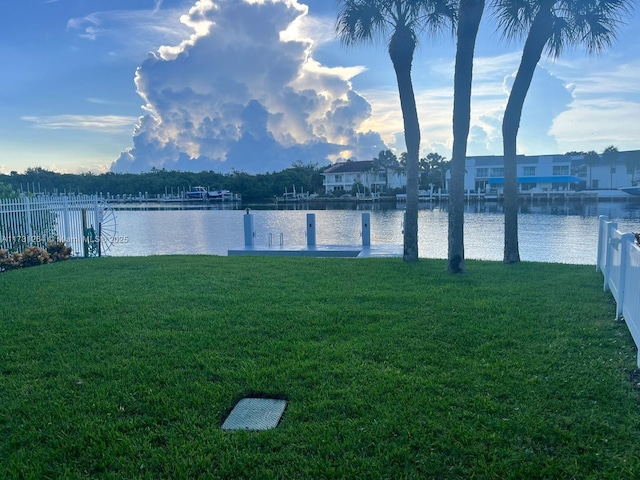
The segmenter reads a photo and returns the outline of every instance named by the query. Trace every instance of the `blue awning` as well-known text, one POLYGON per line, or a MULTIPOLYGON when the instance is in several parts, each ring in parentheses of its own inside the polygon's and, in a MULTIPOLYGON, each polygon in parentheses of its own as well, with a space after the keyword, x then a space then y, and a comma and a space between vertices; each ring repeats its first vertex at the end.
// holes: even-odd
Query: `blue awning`
MULTIPOLYGON (((584 180, 577 177, 568 175, 562 176, 561 174, 557 176, 536 176, 518 177, 516 181, 520 184, 525 183, 578 183, 584 180)), ((488 179, 488 184, 504 184, 504 177, 493 177, 488 179)))

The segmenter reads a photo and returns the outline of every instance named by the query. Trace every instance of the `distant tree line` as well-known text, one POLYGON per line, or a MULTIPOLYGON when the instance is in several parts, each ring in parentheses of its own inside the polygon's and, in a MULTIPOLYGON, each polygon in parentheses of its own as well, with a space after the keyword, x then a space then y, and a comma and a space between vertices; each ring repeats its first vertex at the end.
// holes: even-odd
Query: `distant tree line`
MULTIPOLYGON (((278 172, 251 174, 241 171, 222 173, 211 171, 194 172, 170 170, 153 168, 150 172, 136 173, 115 173, 111 172, 96 174, 90 172, 79 174, 58 173, 39 167, 29 168, 22 174, 13 171, 9 174, 0 174, 0 198, 18 197, 20 193, 69 194, 138 195, 140 193, 152 195, 172 194, 176 195, 197 186, 203 186, 211 190, 224 189, 241 194, 244 199, 266 199, 281 195, 286 190, 291 191, 295 185, 296 190, 312 193, 324 193, 322 172, 331 165, 305 164, 299 161, 288 168, 278 172)), ((448 160, 436 153, 429 153, 426 157, 420 159, 420 187, 427 189, 432 185, 436 189, 446 187, 445 182, 448 160)), ((389 150, 383 150, 373 160, 376 169, 406 169, 406 153, 402 153, 399 158, 389 150)))
POLYGON ((58 173, 38 167, 28 169, 22 174, 13 171, 8 175, 0 173, 0 197, 11 197, 21 192, 30 193, 62 194, 66 193, 87 194, 136 195, 143 192, 152 195, 170 193, 177 194, 197 186, 203 186, 211 190, 224 189, 240 194, 246 199, 258 199, 271 198, 295 187, 311 193, 321 192, 323 187, 322 171, 327 167, 320 167, 316 164, 305 164, 297 162, 290 167, 279 172, 273 172, 252 175, 241 171, 234 171, 230 173, 221 173, 213 171, 192 172, 157 169, 142 173, 104 173, 98 174, 88 173, 78 174, 58 173))

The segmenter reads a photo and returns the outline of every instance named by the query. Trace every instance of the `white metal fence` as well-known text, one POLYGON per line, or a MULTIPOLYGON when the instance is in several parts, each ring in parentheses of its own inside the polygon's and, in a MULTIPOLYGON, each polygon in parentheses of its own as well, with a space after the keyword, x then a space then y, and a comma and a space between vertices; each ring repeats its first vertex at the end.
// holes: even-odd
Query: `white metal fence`
POLYGON ((33 245, 43 247, 51 240, 63 241, 72 248, 72 256, 98 256, 106 252, 110 244, 108 236, 115 235, 115 217, 112 210, 98 196, 76 195, 72 196, 50 196, 24 197, 17 199, 0 199, 0 249, 6 249, 10 251, 19 251, 33 245))
POLYGON ((604 276, 604 289, 611 291, 616 301, 616 319, 624 319, 637 347, 639 347, 638 364, 640 368, 640 248, 635 242, 635 237, 633 233, 623 233, 617 230, 617 222, 607 221, 601 215, 599 227, 598 253, 596 267, 604 276))

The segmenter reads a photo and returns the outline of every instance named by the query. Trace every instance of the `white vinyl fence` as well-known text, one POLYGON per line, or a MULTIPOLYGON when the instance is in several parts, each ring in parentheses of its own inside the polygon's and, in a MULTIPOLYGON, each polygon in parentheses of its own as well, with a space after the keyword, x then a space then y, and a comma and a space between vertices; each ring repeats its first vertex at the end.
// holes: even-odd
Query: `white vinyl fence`
POLYGON ((10 251, 20 251, 29 246, 44 247, 48 241, 63 241, 72 248, 72 256, 99 256, 107 251, 110 245, 108 235, 115 235, 115 217, 112 210, 98 196, 74 195, 72 196, 50 196, 24 197, 17 199, 0 199, 0 249, 6 249, 10 251))
POLYGON ((596 269, 604 274, 604 289, 611 291, 616 301, 616 319, 624 319, 637 347, 639 347, 638 364, 640 368, 640 248, 635 242, 635 237, 633 233, 623 233, 617 230, 617 222, 607 221, 602 215, 600 219, 597 262, 596 269))

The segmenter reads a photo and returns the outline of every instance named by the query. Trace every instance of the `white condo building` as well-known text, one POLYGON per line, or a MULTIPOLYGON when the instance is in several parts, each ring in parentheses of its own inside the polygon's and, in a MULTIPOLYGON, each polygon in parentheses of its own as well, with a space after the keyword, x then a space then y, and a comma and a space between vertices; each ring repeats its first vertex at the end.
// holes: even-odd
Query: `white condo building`
MULTIPOLYGON (((518 155, 517 160, 517 175, 520 192, 541 192, 595 190, 615 190, 620 188, 633 186, 640 183, 640 150, 619 152, 609 157, 599 155, 598 161, 588 162, 583 154, 567 155, 544 155, 532 156, 518 155)), ((360 184, 374 192, 384 192, 393 188, 402 188, 406 186, 406 171, 398 169, 376 168, 373 161, 347 161, 334 164, 323 172, 323 184, 328 194, 337 190, 349 192, 355 184, 360 184)), ((471 156, 466 158, 465 190, 473 193, 502 192, 504 180, 503 156, 471 156)), ((447 185, 451 174, 447 171, 447 185)))

